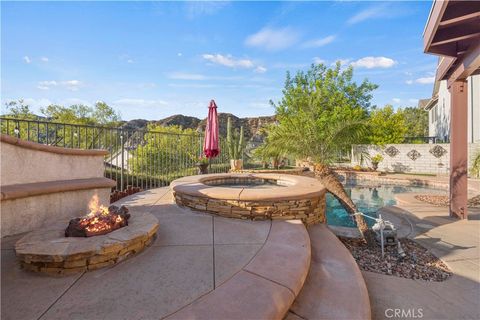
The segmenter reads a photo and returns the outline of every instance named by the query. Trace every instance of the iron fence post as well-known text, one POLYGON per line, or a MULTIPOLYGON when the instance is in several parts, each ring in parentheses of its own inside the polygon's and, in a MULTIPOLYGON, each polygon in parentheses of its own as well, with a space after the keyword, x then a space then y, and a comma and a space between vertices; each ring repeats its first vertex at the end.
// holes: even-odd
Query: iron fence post
POLYGON ((121 190, 119 191, 123 191, 124 189, 124 140, 123 131, 120 132, 121 151, 121 174, 120 178, 121 182, 121 190))

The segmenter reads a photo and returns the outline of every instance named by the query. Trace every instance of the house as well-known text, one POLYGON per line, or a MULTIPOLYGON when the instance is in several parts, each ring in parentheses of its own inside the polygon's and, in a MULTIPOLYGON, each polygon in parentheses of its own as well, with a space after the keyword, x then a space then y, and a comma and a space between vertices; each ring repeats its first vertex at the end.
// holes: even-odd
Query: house
MULTIPOLYGON (((450 142, 450 126, 451 104, 451 98, 450 93, 447 87, 447 80, 443 80, 435 79, 432 97, 423 108, 429 112, 429 137, 434 137, 434 142, 450 142)), ((472 75, 467 78, 467 85, 469 90, 468 95, 468 143, 480 142, 480 75, 472 75)), ((440 64, 443 57, 439 61, 440 64)))
POLYGON ((423 35, 425 53, 440 56, 435 78, 438 82, 438 92, 436 105, 431 122, 440 119, 439 108, 444 116, 448 115, 448 128, 450 140, 450 169, 449 198, 450 216, 464 219, 468 217, 468 181, 467 177, 468 149, 468 141, 478 139, 479 114, 479 94, 478 77, 471 77, 480 75, 480 25, 477 20, 480 15, 480 6, 478 1, 472 1, 434 0, 423 35), (449 93, 448 100, 445 95, 441 96, 442 82, 449 93), (447 112, 447 100, 449 111, 447 112))

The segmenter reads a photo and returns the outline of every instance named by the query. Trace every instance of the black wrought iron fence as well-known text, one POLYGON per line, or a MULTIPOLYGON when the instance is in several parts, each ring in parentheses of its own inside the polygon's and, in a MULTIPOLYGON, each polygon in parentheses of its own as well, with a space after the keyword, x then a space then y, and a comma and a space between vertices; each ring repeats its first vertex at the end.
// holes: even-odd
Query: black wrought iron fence
MULTIPOLYGON (((197 163, 202 152, 203 140, 203 134, 187 134, 163 132, 144 130, 135 130, 104 126, 82 125, 33 120, 29 120, 0 117, 0 133, 43 144, 68 148, 91 149, 103 149, 109 152, 104 160, 105 176, 117 182, 117 190, 122 191, 129 186, 145 189, 155 188, 169 185, 171 181, 183 176, 197 174, 197 163)), ((210 161, 209 172, 214 173, 225 172, 229 170, 229 159, 225 151, 210 161)), ((220 138, 220 149, 227 151, 225 139, 220 138)))

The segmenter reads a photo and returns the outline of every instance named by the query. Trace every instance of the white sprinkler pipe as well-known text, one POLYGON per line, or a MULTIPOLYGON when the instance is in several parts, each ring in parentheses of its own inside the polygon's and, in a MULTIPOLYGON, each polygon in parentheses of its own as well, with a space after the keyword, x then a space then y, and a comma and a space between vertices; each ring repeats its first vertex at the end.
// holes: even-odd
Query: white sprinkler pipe
POLYGON ((368 218, 372 219, 372 220, 376 221, 376 223, 373 227, 378 226, 380 230, 381 238, 381 242, 382 258, 384 258, 384 232, 385 226, 389 225, 393 230, 394 228, 394 224, 389 221, 384 221, 380 213, 378 218, 377 218, 367 215, 361 212, 355 212, 354 215, 361 215, 368 218))

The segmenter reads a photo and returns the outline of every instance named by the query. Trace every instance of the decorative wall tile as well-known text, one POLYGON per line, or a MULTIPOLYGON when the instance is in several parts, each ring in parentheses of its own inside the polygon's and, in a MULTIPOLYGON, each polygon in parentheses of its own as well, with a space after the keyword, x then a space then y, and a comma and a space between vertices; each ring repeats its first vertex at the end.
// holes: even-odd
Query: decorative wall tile
POLYGON ((407 155, 410 159, 414 161, 418 159, 418 158, 422 156, 421 155, 417 150, 414 149, 412 150, 411 151, 407 153, 407 155))
POLYGON ((438 145, 435 146, 429 150, 430 153, 437 158, 439 158, 446 154, 448 152, 442 146, 438 145))
POLYGON ((388 155, 393 158, 394 157, 399 154, 400 151, 395 147, 393 146, 391 146, 386 149, 385 150, 384 152, 388 155))

